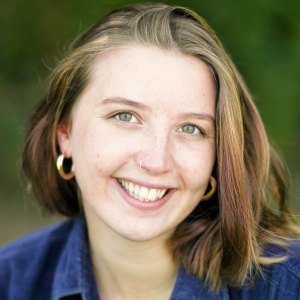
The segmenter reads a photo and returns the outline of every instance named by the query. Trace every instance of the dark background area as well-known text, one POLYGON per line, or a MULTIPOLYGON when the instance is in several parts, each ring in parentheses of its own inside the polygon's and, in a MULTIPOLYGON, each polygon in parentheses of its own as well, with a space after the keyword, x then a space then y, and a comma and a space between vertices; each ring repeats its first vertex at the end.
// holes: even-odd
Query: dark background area
MULTIPOLYGON (((89 27, 100 17, 117 7, 141 1, 95 0, 76 1, 68 0, 13 0, 0 2, 0 153, 0 244, 58 220, 59 218, 50 218, 41 214, 21 183, 23 176, 19 169, 19 160, 27 117, 34 106, 41 97, 45 88, 47 78, 56 64, 66 51, 74 38, 89 27)), ((227 1, 217 0, 199 1, 162 1, 166 3, 190 7, 206 19, 225 46, 248 84, 264 121, 270 140, 283 155, 290 169, 293 184, 290 196, 291 204, 297 214, 300 210, 300 133, 300 0, 259 0, 227 1)))

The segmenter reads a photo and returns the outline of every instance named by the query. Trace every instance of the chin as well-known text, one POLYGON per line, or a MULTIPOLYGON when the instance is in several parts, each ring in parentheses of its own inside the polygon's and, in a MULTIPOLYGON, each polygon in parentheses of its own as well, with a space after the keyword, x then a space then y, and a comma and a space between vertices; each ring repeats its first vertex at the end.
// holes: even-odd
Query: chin
POLYGON ((129 241, 136 242, 145 242, 157 240, 161 240, 162 242, 167 241, 167 239, 171 236, 172 232, 159 232, 153 231, 152 227, 151 230, 145 230, 145 228, 134 228, 129 230, 124 230, 117 232, 117 233, 125 239, 129 241))

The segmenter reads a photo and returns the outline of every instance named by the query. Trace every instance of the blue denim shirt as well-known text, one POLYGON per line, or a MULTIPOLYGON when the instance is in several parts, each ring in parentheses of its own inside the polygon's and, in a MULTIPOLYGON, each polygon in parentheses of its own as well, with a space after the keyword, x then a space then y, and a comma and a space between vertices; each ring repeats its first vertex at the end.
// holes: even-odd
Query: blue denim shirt
MULTIPOLYGON (((16 241, 0 249, 0 300, 48 300, 70 299, 99 300, 96 284, 92 269, 87 241, 86 226, 84 219, 80 218, 55 225, 39 231, 16 241)), ((300 299, 300 242, 295 242, 292 246, 292 251, 289 255, 289 260, 265 268, 264 277, 259 276, 253 288, 244 287, 240 289, 228 287, 224 284, 219 293, 215 294, 208 291, 202 281, 193 276, 186 273, 184 269, 179 269, 175 285, 170 300, 231 299, 246 299, 257 300, 262 299, 287 300, 300 299)), ((269 255, 276 255, 281 254, 285 251, 275 246, 268 248, 269 255)))

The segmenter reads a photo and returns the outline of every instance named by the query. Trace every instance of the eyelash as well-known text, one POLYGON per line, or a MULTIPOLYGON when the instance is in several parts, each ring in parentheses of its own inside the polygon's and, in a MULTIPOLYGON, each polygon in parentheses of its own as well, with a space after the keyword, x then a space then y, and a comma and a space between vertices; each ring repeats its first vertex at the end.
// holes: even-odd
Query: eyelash
POLYGON ((206 134, 206 132, 201 128, 197 125, 193 123, 189 123, 185 124, 178 128, 181 129, 185 126, 191 126, 196 127, 194 128, 200 132, 198 134, 192 133, 188 133, 184 132, 181 130, 180 132, 184 133, 191 136, 194 135, 200 135, 205 136, 206 134))
MULTIPOLYGON (((191 136, 194 135, 199 135, 205 136, 206 134, 204 130, 195 124, 193 123, 189 123, 182 125, 182 126, 178 128, 181 129, 181 131, 178 131, 191 136), (187 133, 182 131, 182 129, 185 126, 191 126, 196 127, 194 128, 200 132, 198 134, 192 133, 187 133)), ((122 114, 129 114, 133 117, 137 119, 138 122, 138 119, 132 111, 121 111, 112 115, 111 118, 114 118, 121 122, 126 123, 138 123, 136 122, 129 122, 132 120, 126 121, 122 120, 117 116, 120 116, 122 114)))
POLYGON ((111 118, 114 118, 121 122, 126 123, 139 123, 139 120, 138 119, 136 115, 131 111, 120 111, 116 113, 111 116, 111 118), (120 119, 120 115, 122 114, 129 114, 137 120, 138 122, 129 122, 132 120, 128 121, 125 121, 120 119))

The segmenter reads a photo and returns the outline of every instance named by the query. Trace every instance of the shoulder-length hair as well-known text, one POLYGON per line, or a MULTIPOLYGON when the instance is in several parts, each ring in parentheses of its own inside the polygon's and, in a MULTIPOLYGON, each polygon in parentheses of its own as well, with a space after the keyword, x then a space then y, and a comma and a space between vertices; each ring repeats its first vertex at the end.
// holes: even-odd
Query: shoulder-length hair
POLYGON ((209 201, 201 202, 196 208, 176 229, 168 244, 170 250, 175 260, 180 262, 188 271, 205 280, 213 291, 218 291, 222 282, 232 286, 241 286, 249 276, 256 274, 260 269, 260 263, 272 263, 278 261, 274 258, 268 259, 261 257, 263 246, 267 243, 286 244, 286 238, 294 236, 296 222, 290 214, 286 204, 287 186, 280 161, 270 149, 266 134, 259 114, 241 77, 216 36, 204 20, 194 12, 185 8, 156 4, 128 6, 112 12, 101 19, 75 41, 70 51, 53 73, 48 91, 31 117, 22 157, 22 165, 32 185, 34 193, 42 206, 51 212, 73 217, 81 215, 80 195, 75 179, 65 181, 59 175, 56 169, 56 161, 59 151, 56 135, 59 124, 66 119, 72 120, 72 111, 77 100, 87 85, 94 62, 104 52, 130 45, 143 45, 178 52, 196 57, 207 64, 211 68, 217 84, 216 129, 217 159, 214 170, 218 185, 217 192, 209 201), (277 214, 269 208, 268 201, 275 201, 279 205, 277 214))

